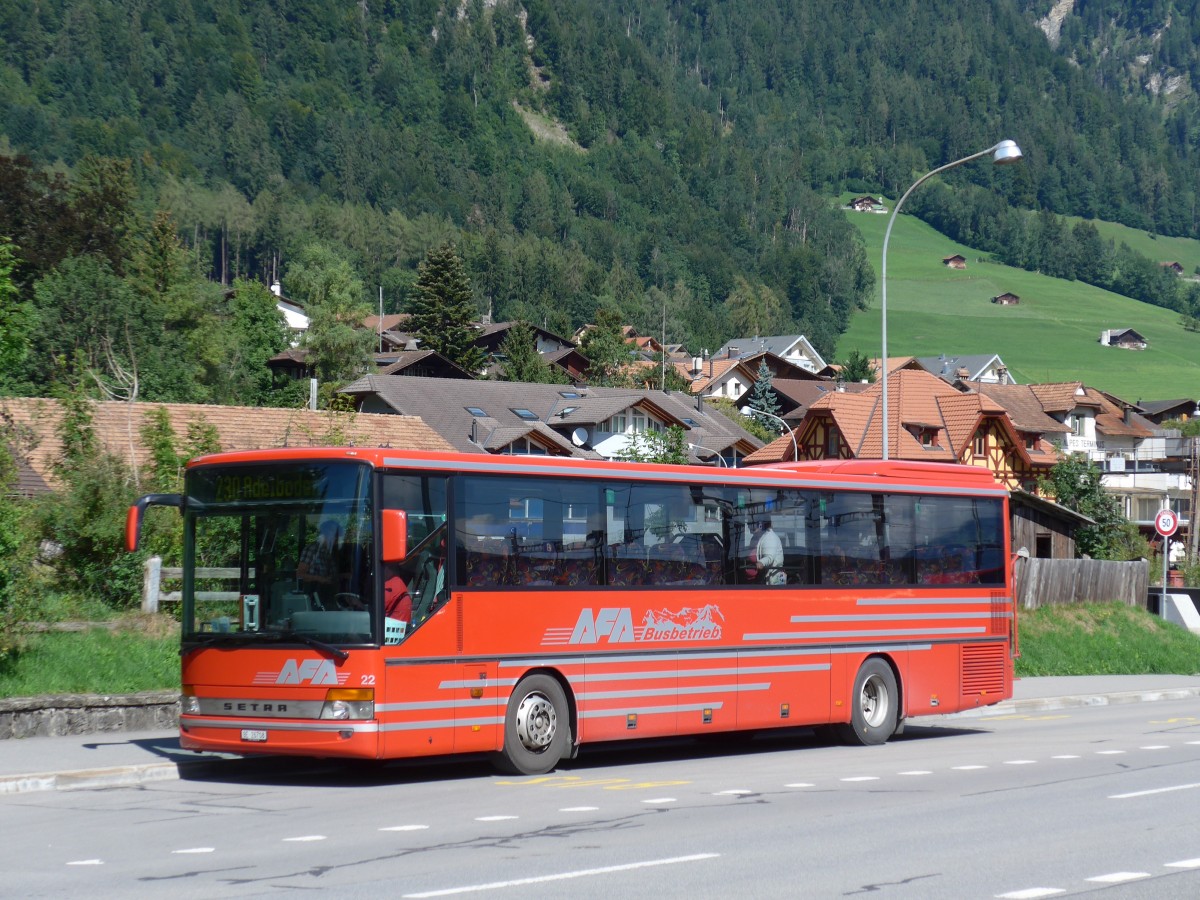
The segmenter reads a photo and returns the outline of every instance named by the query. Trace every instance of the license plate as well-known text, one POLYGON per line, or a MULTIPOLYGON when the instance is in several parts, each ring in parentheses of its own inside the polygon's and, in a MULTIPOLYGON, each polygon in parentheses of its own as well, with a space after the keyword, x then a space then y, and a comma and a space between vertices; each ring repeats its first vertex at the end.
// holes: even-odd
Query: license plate
POLYGON ((267 741, 267 730, 257 730, 243 729, 241 732, 241 740, 249 742, 263 742, 267 741))

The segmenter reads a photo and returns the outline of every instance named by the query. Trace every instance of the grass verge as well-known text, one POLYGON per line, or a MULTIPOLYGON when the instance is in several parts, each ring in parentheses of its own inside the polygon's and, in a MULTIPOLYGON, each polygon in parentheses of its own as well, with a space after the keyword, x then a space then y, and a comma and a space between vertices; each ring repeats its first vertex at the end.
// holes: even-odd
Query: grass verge
MULTIPOLYGON (((1048 607, 1023 613, 1019 620, 1021 653, 1015 668, 1018 677, 1113 674, 1200 674, 1200 638, 1143 610, 1114 603, 1048 607)), ((20 652, 0 661, 0 698, 72 693, 116 694, 155 690, 178 690, 180 682, 177 626, 171 620, 136 617, 121 621, 116 628, 91 628, 73 632, 49 631, 31 635, 20 652)))
POLYGON ((1019 677, 1123 674, 1200 674, 1200 637, 1141 609, 1117 603, 1046 607, 1022 613, 1019 619, 1021 657, 1017 660, 1016 673, 1019 677))
POLYGON ((76 631, 45 631, 32 634, 22 641, 19 649, 0 660, 0 698, 27 697, 57 694, 124 694, 145 691, 178 689, 180 684, 179 638, 176 623, 168 619, 137 616, 112 623, 114 627, 86 627, 76 631))

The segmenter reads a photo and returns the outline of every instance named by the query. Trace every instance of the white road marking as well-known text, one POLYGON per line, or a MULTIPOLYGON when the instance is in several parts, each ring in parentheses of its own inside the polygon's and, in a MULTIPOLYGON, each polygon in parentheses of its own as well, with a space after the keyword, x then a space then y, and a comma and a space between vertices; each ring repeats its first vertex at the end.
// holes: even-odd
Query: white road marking
POLYGON ((995 895, 998 900, 1033 900, 1058 894, 1064 893, 1066 889, 1050 888, 1043 888, 1039 887, 1021 890, 995 895))
POLYGON ((908 771, 904 771, 897 773, 902 776, 916 776, 929 775, 933 774, 931 770, 912 770, 908 771))
POLYGON ((404 898, 430 898, 493 890, 509 887, 533 885, 584 877, 614 873, 652 867, 701 861, 720 857, 719 853, 703 853, 691 855, 596 868, 571 871, 548 875, 451 888, 426 892, 405 894, 404 898))
POLYGON ((569 807, 560 809, 559 812, 583 812, 598 811, 599 808, 594 806, 581 806, 577 807, 569 807))
POLYGON ((1191 859, 1164 864, 1165 867, 1178 868, 1185 868, 1189 869, 1196 868, 1200 868, 1200 858, 1195 858, 1191 859))
POLYGON ((1016 760, 1011 760, 1004 763, 1006 765, 1011 765, 1015 766, 1022 765, 1028 765, 1035 764, 1037 760, 1020 759, 1016 760))
POLYGON ((880 779, 876 776, 856 776, 852 777, 845 777, 838 780, 843 782, 868 782, 878 780, 880 779))
POLYGON ((1122 755, 1127 751, 1121 750, 1102 750, 1100 751, 1096 751, 1098 755, 1122 755))
POLYGON ((1154 750, 1169 749, 1169 745, 1147 745, 1140 748, 1140 749, 1145 750, 1154 750))
POLYGON ((100 859, 89 859, 87 860, 80 860, 70 861, 65 864, 69 866, 81 866, 102 865, 105 863, 100 859))
POLYGON ((976 765, 965 765, 952 767, 954 770, 963 771, 969 771, 987 769, 986 765, 976 765))
POLYGON ((812 783, 790 783, 785 785, 785 787, 792 788, 807 788, 816 786, 812 783))
POLYGON ((404 832, 424 830, 428 829, 429 825, 419 824, 411 824, 407 825, 403 825, 383 827, 378 831, 387 832, 404 832))
POLYGON ((306 836, 301 836, 285 838, 282 840, 285 842, 309 842, 322 841, 328 838, 323 835, 308 835, 306 836))
POLYGON ((215 848, 209 847, 199 847, 195 848, 181 849, 170 851, 174 854, 202 854, 215 852, 215 848))
POLYGON ((1085 879, 1086 881, 1095 883, 1114 884, 1126 882, 1143 878, 1150 877, 1150 873, 1142 872, 1117 872, 1085 879))
POLYGON ((662 798, 656 798, 648 799, 641 801, 645 804, 661 804, 677 802, 676 798, 668 797, 664 797, 662 798))
POLYGON ((1179 791, 1200 788, 1200 783, 1193 783, 1191 784, 1172 786, 1114 795, 1110 795, 1108 799, 1125 799, 1179 791))
POLYGON ((730 789, 717 792, 714 793, 714 796, 738 796, 751 795, 755 792, 745 789, 730 789))
POLYGON ((1052 759, 1065 760, 1073 759, 1077 759, 1082 758, 1078 755, 1070 754, 1065 754, 1061 755, 1056 755, 1052 757, 1052 759))
POLYGON ((518 817, 514 815, 493 815, 489 816, 476 817, 475 821, 484 822, 496 822, 517 819, 518 817))

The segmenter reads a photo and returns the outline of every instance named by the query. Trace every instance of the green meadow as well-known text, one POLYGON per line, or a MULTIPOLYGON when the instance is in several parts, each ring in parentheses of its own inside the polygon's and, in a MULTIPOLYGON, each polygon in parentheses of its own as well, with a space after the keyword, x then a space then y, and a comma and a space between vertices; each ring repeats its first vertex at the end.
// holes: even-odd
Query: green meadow
MULTIPOLYGON (((1078 381, 1130 401, 1200 396, 1200 335, 1181 328, 1178 314, 1078 282, 1056 279, 991 262, 984 254, 950 240, 920 220, 902 213, 893 227, 888 253, 888 356, 999 355, 1019 383, 1078 381), (1101 330, 1133 328, 1149 342, 1146 351, 1132 351, 1100 346, 1101 330), (941 260, 958 252, 968 260, 966 270, 948 269, 941 260), (989 301, 1005 291, 1019 295, 1019 306, 1000 306, 989 301)), ((844 359, 852 349, 877 359, 881 346, 880 284, 881 250, 889 214, 845 213, 862 234, 877 276, 875 303, 867 310, 855 313, 836 350, 835 359, 844 359)), ((1181 261, 1189 273, 1200 255, 1195 249, 1161 257, 1181 261)))
MULTIPOLYGON (((1093 219, 1088 221, 1093 225, 1104 240, 1113 242, 1114 247, 1118 247, 1123 243, 1140 254, 1157 262, 1179 262, 1183 267, 1183 277, 1194 277, 1200 262, 1200 241, 1188 238, 1162 236, 1116 223, 1093 219)), ((1081 221, 1080 217, 1064 217, 1064 221, 1073 227, 1076 222, 1081 221)))

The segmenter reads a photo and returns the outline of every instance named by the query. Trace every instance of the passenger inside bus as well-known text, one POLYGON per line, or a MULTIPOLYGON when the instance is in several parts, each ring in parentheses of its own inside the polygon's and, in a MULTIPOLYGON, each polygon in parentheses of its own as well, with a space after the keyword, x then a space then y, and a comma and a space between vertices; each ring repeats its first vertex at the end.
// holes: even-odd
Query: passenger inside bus
POLYGON ((339 527, 336 521, 328 519, 321 522, 316 539, 305 547, 301 553, 297 569, 297 580, 301 590, 314 598, 318 608, 335 609, 334 597, 337 592, 339 574, 337 568, 339 527))
POLYGON ((406 626, 411 625, 413 609, 413 601, 407 585, 401 575, 399 567, 394 564, 389 564, 384 567, 384 604, 385 616, 404 623, 406 626))

